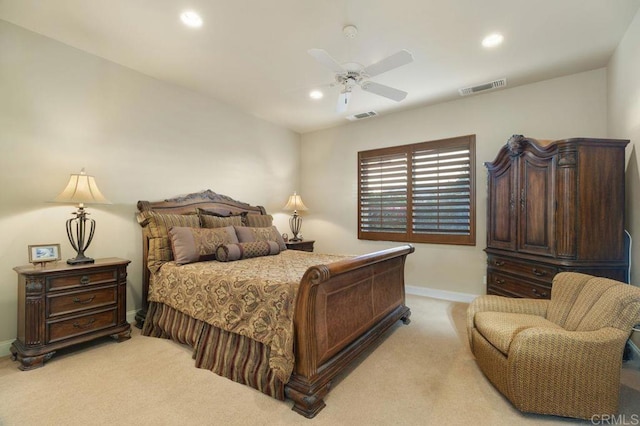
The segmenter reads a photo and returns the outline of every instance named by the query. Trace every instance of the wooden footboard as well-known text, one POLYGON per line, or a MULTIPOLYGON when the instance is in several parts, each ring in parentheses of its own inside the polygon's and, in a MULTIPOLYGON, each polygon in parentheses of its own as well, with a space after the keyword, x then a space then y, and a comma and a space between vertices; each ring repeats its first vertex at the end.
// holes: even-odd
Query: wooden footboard
POLYGON ((332 379, 360 354, 380 339, 386 330, 399 320, 409 324, 410 309, 405 305, 404 268, 406 256, 414 251, 414 246, 404 245, 399 247, 381 251, 326 265, 313 266, 305 274, 299 286, 294 322, 295 336, 295 362, 294 373, 285 388, 286 395, 294 401, 293 410, 309 418, 314 417, 325 405, 323 398, 329 390, 332 379))

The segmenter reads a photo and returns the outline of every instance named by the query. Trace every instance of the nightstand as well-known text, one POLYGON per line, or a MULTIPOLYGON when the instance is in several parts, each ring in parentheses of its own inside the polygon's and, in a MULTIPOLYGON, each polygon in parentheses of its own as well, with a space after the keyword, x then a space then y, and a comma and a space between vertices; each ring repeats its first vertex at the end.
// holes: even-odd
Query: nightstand
POLYGON ((303 251, 312 252, 314 251, 314 244, 315 240, 304 240, 300 241, 290 241, 286 242, 286 245, 288 249, 303 251))
POLYGON ((98 259, 92 264, 69 265, 65 263, 47 264, 40 266, 27 265, 14 268, 18 275, 18 322, 17 339, 10 347, 12 359, 20 362, 19 370, 29 370, 40 367, 59 349, 109 335, 119 342, 130 338, 130 325, 126 320, 126 284, 128 260, 116 258, 98 259))

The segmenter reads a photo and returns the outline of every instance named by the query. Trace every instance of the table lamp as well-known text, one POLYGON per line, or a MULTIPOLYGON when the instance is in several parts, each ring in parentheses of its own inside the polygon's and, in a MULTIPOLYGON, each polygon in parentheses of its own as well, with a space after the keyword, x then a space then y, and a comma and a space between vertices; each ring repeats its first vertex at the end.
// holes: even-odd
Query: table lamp
POLYGON ((301 241, 301 239, 298 235, 300 234, 302 218, 297 214, 298 210, 306 212, 307 208, 302 201, 301 196, 294 192, 294 194, 289 197, 288 201, 283 209, 294 212, 289 220, 290 227, 293 237, 289 241, 301 241))
POLYGON ((94 259, 87 257, 84 253, 90 244, 93 238, 95 229, 95 221, 87 217, 88 213, 84 210, 84 204, 112 204, 102 194, 98 188, 96 183, 94 177, 86 174, 83 168, 79 174, 71 174, 69 181, 66 187, 54 200, 54 202, 67 203, 78 203, 78 210, 72 213, 75 217, 66 221, 67 235, 72 246, 77 253, 75 258, 66 260, 68 264, 76 264, 93 263, 94 259), (87 221, 90 225, 87 234, 87 221))

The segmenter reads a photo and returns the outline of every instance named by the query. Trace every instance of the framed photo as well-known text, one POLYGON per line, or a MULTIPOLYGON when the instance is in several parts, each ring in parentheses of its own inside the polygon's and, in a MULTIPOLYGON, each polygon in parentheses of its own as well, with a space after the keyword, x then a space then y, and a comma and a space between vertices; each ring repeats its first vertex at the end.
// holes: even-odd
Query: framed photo
POLYGON ((61 259, 60 250, 60 244, 45 244, 41 245, 28 245, 29 259, 29 263, 42 263, 46 262, 57 261, 61 259))

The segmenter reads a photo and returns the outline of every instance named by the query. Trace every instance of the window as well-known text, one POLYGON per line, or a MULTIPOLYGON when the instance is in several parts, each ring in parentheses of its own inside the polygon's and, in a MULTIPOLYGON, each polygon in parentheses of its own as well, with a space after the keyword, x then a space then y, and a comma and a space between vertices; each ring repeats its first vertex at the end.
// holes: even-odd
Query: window
POLYGON ((475 245, 475 135, 358 152, 358 239, 429 243, 475 245))

